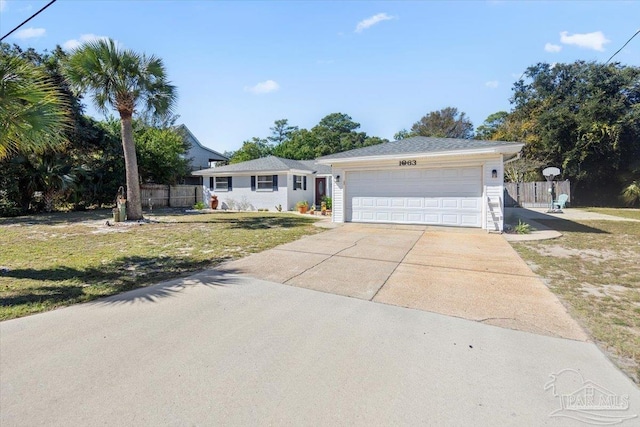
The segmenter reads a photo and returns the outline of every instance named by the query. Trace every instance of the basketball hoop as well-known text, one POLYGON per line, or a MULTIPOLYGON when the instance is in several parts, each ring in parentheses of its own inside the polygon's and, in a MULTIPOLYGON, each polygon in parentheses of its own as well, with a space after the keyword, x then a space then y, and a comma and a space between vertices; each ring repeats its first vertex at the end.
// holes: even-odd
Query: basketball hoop
POLYGON ((549 183, 550 182, 553 181, 554 177, 560 175, 560 169, 556 167, 546 167, 542 172, 545 177, 549 183))
POLYGON ((556 210, 554 208, 555 190, 553 181, 555 177, 560 175, 560 169, 556 167, 546 167, 542 172, 546 179, 550 184, 549 192, 550 194, 550 201, 548 213, 562 212, 560 209, 556 210))

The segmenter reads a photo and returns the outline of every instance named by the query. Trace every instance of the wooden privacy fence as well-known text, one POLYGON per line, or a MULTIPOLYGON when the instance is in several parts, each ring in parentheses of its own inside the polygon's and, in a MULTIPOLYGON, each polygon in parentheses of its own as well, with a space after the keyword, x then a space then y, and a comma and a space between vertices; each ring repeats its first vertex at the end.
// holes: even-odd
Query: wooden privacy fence
POLYGON ((141 192, 142 207, 148 208, 151 202, 152 207, 189 207, 202 200, 202 186, 198 185, 177 185, 173 186, 153 184, 143 184, 140 186, 141 192))
MULTIPOLYGON (((551 196, 549 192, 550 183, 545 181, 531 182, 515 183, 509 182, 504 184, 504 203, 506 207, 549 207, 551 196)), ((560 194, 568 194, 570 203, 571 199, 570 183, 567 179, 566 181, 554 181, 555 187, 556 200, 560 194)))

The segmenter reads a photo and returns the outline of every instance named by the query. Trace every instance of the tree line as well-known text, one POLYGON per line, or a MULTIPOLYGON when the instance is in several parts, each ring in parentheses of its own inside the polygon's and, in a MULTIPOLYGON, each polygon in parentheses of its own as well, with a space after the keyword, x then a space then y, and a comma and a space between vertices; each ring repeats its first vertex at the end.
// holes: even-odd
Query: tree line
MULTIPOLYGON (((0 216, 61 207, 82 208, 112 203, 119 186, 126 182, 129 218, 140 218, 139 184, 143 182, 174 183, 189 172, 185 139, 175 129, 173 111, 176 89, 167 80, 161 59, 121 49, 111 39, 87 43, 69 54, 59 47, 49 54, 0 43, 0 216), (102 111, 115 111, 117 116, 101 121, 88 117, 84 110, 85 96, 102 111)), ((521 159, 507 165, 505 179, 515 181, 542 179, 540 172, 544 166, 560 166, 564 178, 573 181, 573 203, 599 205, 640 204, 640 67, 577 61, 569 64, 537 64, 528 68, 513 86, 511 110, 492 113, 477 129, 466 115, 453 106, 430 112, 393 136, 395 140, 418 136, 525 142, 521 159)), ((339 112, 327 115, 309 130, 290 125, 287 119, 276 120, 267 137, 256 137, 243 142, 238 151, 227 153, 233 163, 271 155, 302 160, 386 142, 384 138, 367 135, 349 115, 339 112)))
MULTIPOLYGON (((6 216, 65 208, 77 209, 113 204, 119 187, 127 182, 125 158, 122 141, 122 121, 112 116, 99 122, 84 113, 83 99, 90 91, 79 87, 88 84, 92 75, 84 76, 85 81, 76 88, 70 75, 73 57, 58 46, 53 52, 40 53, 32 49, 23 50, 16 45, 0 44, 0 175, 0 215, 6 216)), ((140 110, 149 112, 130 122, 130 132, 135 141, 136 183, 152 182, 174 184, 190 172, 189 159, 184 158, 188 148, 185 138, 173 126, 177 116, 170 115, 170 110, 160 104, 160 115, 152 106, 141 106, 140 110)), ((105 111, 110 102, 131 102, 134 100, 115 100, 123 94, 94 93, 94 102, 105 111)), ((76 53, 76 80, 83 78, 86 53, 80 50, 76 53)), ((111 54, 123 56, 108 41, 92 47, 99 49, 112 49, 111 54)))

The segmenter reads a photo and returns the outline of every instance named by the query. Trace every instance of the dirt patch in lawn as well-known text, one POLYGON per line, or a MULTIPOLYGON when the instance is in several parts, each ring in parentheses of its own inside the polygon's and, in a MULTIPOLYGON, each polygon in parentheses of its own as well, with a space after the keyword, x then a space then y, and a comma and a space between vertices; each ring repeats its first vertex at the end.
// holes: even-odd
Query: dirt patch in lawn
POLYGON ((563 236, 557 239, 544 241, 513 242, 513 246, 528 264, 535 267, 536 273, 543 277, 548 287, 558 295, 570 312, 590 333, 594 339, 635 382, 640 383, 640 227, 636 221, 582 221, 575 223, 564 220, 544 220, 544 224, 555 230, 556 225, 563 227, 563 236))

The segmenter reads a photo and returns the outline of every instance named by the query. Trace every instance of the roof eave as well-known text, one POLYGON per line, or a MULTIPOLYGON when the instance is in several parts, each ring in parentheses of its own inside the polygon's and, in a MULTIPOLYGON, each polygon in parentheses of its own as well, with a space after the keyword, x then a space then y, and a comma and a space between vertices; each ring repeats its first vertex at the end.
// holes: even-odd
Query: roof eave
POLYGON ((199 176, 231 176, 238 175, 242 176, 261 175, 287 174, 288 173, 304 175, 314 174, 315 172, 308 170, 289 169, 279 170, 248 170, 226 171, 217 171, 216 168, 210 168, 193 172, 192 175, 199 176))
POLYGON ((525 144, 521 143, 514 143, 514 144, 476 149, 454 150, 431 152, 423 152, 409 153, 393 154, 370 156, 348 157, 339 158, 319 159, 317 161, 318 163, 328 165, 366 161, 386 160, 416 158, 433 158, 449 156, 462 156, 492 154, 514 154, 519 152, 525 144))

